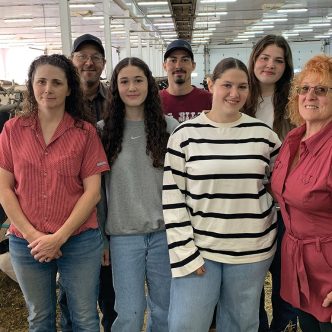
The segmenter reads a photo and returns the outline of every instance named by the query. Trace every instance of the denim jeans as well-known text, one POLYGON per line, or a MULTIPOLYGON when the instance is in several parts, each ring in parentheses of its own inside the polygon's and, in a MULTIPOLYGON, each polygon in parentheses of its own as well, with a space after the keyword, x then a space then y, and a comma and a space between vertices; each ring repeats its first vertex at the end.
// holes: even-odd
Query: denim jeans
MULTIPOLYGON (((112 278, 112 270, 111 265, 107 266, 102 266, 100 270, 99 287, 99 293, 98 300, 99 308, 102 313, 102 317, 101 321, 104 331, 105 332, 111 332, 111 327, 113 323, 116 318, 117 314, 114 309, 115 299, 115 295, 113 287, 112 278)), ((61 280, 59 278, 59 297, 58 301, 60 308, 60 326, 62 332, 73 332, 72 323, 70 319, 70 314, 68 308, 67 299, 66 294, 61 284, 61 280)))
POLYGON ((244 264, 225 264, 205 259, 205 265, 206 271, 204 275, 198 276, 194 273, 184 277, 173 278, 171 284, 171 294, 169 314, 169 332, 208 332, 215 307, 217 304, 216 327, 217 331, 238 332, 257 332, 259 321, 259 300, 265 277, 273 257, 260 262, 244 264))
POLYGON ((261 296, 260 303, 259 320, 260 320, 258 332, 283 332, 290 323, 293 327, 288 327, 287 331, 297 331, 297 310, 294 308, 287 302, 282 299, 280 295, 281 277, 281 247, 282 239, 285 229, 280 210, 277 214, 278 218, 277 250, 269 270, 271 274, 272 282, 272 292, 271 296, 272 308, 272 317, 271 325, 269 326, 267 314, 265 310, 265 296, 264 287, 261 296))
POLYGON ((89 230, 77 235, 70 237, 66 243, 61 247, 62 255, 59 259, 55 259, 48 263, 41 263, 35 260, 31 254, 26 240, 14 236, 10 236, 10 252, 14 270, 23 293, 29 312, 29 332, 52 332, 56 331, 56 275, 58 270, 62 284, 66 292, 68 301, 68 306, 73 327, 73 331, 78 332, 88 331, 89 332, 99 332, 99 318, 97 310, 97 305, 99 274, 101 262, 102 246, 102 240, 99 230, 89 230))
POLYGON ((144 314, 146 307, 148 307, 148 314, 147 331, 152 332, 168 332, 167 318, 168 314, 171 276, 167 243, 165 230, 158 232, 140 235, 114 236, 110 236, 110 246, 114 288, 115 292, 115 310, 118 315, 112 326, 111 332, 140 332, 143 326, 144 314), (145 282, 147 286, 147 300, 145 293, 145 282))

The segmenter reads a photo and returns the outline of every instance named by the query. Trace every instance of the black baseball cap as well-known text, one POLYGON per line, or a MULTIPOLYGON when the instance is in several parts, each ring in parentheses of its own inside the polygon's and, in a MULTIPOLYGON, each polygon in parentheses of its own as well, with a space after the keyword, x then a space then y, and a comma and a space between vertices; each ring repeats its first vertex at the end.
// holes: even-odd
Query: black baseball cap
POLYGON ((164 61, 167 59, 171 52, 172 52, 179 49, 179 50, 183 50, 187 52, 190 56, 193 61, 194 58, 191 46, 186 40, 178 39, 173 41, 167 46, 167 47, 166 51, 164 55, 164 61))
POLYGON ((105 51, 101 41, 99 38, 90 34, 84 34, 79 37, 74 41, 73 46, 72 52, 76 52, 83 44, 93 44, 98 47, 98 48, 104 57, 105 57, 105 51))

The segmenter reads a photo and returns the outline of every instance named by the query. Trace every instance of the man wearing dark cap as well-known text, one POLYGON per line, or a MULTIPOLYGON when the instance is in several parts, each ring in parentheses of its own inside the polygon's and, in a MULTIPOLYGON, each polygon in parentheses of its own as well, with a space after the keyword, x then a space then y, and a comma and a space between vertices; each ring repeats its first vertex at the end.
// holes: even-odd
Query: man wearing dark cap
MULTIPOLYGON (((71 57, 73 63, 77 69, 80 77, 83 90, 85 103, 87 107, 86 111, 90 112, 91 118, 96 122, 104 118, 109 110, 110 93, 108 87, 99 81, 106 62, 105 57, 105 51, 101 41, 99 38, 90 34, 84 34, 74 41, 71 57)), ((98 298, 99 307, 102 313, 102 323, 105 332, 110 332, 113 323, 117 315, 114 309, 115 296, 112 281, 112 274, 109 256, 108 244, 104 251, 104 255, 102 259, 102 265, 100 275, 99 300, 98 298)), ((66 298, 65 291, 61 286, 61 279, 60 281, 60 291, 59 302, 61 310, 61 327, 63 332, 72 332, 72 326, 66 298)))
POLYGON ((163 66, 168 78, 168 88, 160 91, 160 94, 165 114, 172 116, 180 122, 196 117, 200 113, 204 110, 211 110, 212 98, 210 93, 203 89, 195 88, 197 87, 191 85, 191 74, 195 69, 196 65, 191 46, 187 41, 178 39, 169 44, 164 55, 164 61, 163 66))
POLYGON ((90 34, 84 34, 76 39, 74 42, 72 51, 71 58, 80 76, 85 100, 92 117, 96 122, 102 119, 104 114, 108 108, 109 89, 99 81, 106 62, 105 57, 105 51, 101 41, 99 38, 90 34))

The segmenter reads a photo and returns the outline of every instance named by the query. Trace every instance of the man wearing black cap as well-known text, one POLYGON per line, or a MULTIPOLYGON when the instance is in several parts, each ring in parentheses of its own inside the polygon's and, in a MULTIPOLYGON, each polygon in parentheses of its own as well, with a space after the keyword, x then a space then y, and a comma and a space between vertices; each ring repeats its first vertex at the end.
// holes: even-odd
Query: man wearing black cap
POLYGON ((71 58, 80 75, 84 96, 86 100, 86 105, 87 105, 92 117, 96 122, 103 119, 104 114, 108 108, 109 89, 99 81, 106 62, 105 57, 105 51, 101 41, 99 38, 90 34, 84 34, 76 39, 74 42, 72 51, 71 58))
POLYGON ((196 117, 203 110, 211 110, 212 98, 210 93, 203 89, 199 89, 191 85, 191 73, 195 70, 196 66, 191 46, 187 41, 178 39, 169 44, 164 55, 164 60, 163 67, 167 74, 168 78, 168 88, 160 91, 160 94, 165 114, 172 116, 180 122, 196 117))
MULTIPOLYGON (((99 81, 106 62, 105 57, 105 51, 101 41, 99 38, 90 34, 84 34, 74 41, 71 57, 73 63, 77 69, 80 77, 84 95, 85 103, 92 119, 96 122, 104 118, 109 110, 109 103, 110 97, 109 88, 104 84, 99 81)), ((102 323, 105 332, 110 332, 113 323, 117 315, 114 309, 115 296, 112 281, 112 273, 109 258, 108 245, 104 252, 100 276, 99 298, 98 301, 100 309, 103 315, 102 319, 102 323)), ((61 327, 63 332, 72 332, 72 326, 68 310, 65 292, 61 286, 61 279, 60 281, 60 291, 59 302, 61 310, 61 327)))

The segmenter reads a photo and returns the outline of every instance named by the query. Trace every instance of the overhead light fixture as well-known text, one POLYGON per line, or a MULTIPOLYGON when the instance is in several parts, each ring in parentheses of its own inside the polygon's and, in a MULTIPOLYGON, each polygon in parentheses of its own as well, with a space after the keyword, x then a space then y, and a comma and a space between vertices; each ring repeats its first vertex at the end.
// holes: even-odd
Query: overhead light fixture
POLYGON ((195 24, 195 26, 200 25, 205 25, 203 26, 208 25, 215 25, 220 23, 220 21, 196 21, 195 24))
POLYGON ((5 17, 4 22, 9 23, 27 22, 31 22, 32 20, 32 18, 6 18, 5 17))
POLYGON ((252 26, 248 28, 254 30, 266 29, 270 29, 274 28, 274 25, 258 25, 256 26, 252 26))
POLYGON ((308 25, 308 26, 313 27, 322 27, 331 26, 331 23, 311 23, 309 24, 308 25))
POLYGON ((230 3, 235 2, 238 0, 201 0, 200 3, 230 3))
POLYGON ((289 20, 286 18, 265 18, 267 19, 262 19, 262 22, 266 23, 269 22, 285 22, 289 20))
POLYGON ((233 39, 233 42, 238 42, 249 41, 249 39, 247 38, 242 38, 244 39, 240 38, 237 38, 233 39))
POLYGON ((150 1, 152 2, 147 1, 143 1, 141 2, 137 2, 137 5, 142 6, 149 6, 154 5, 152 6, 159 5, 168 5, 168 2, 166 1, 150 1))
POLYGON ((311 32, 314 30, 312 29, 308 29, 302 28, 304 29, 294 29, 291 31, 296 32, 311 32))
POLYGON ((299 36, 299 33, 282 33, 282 36, 287 37, 292 37, 299 36))
POLYGON ((327 34, 325 35, 317 35, 313 37, 315 38, 324 39, 332 37, 331 36, 327 34))
POLYGON ((33 30, 53 30, 58 28, 54 26, 47 26, 45 27, 32 27, 33 30))
POLYGON ((213 16, 226 15, 229 13, 224 11, 222 12, 200 12, 196 15, 201 16, 213 16))
POLYGON ((279 13, 295 13, 306 12, 309 10, 306 8, 292 8, 288 9, 280 9, 276 11, 279 13))
POLYGON ((174 23, 172 22, 162 22, 160 23, 154 23, 153 25, 160 27, 163 26, 169 26, 173 27, 172 26, 174 27, 174 23))
POLYGON ((149 18, 162 18, 171 17, 171 14, 166 14, 167 13, 163 14, 147 14, 146 16, 149 18))
POLYGON ((95 7, 95 4, 89 3, 87 4, 70 4, 69 7, 72 8, 91 8, 95 7))
POLYGON ((82 20, 100 20, 105 18, 102 16, 86 16, 82 18, 84 19, 82 20))

